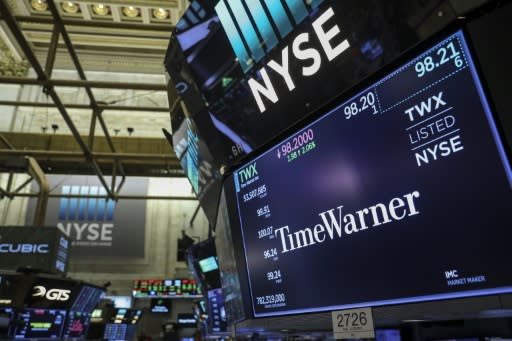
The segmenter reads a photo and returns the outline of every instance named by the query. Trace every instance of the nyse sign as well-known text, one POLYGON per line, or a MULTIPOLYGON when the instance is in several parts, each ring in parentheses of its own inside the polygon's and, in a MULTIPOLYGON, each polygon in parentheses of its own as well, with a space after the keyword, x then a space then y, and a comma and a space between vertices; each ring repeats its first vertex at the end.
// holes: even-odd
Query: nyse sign
MULTIPOLYGON (((56 226, 64 233, 73 238, 75 245, 86 245, 111 246, 112 240, 112 229, 115 227, 113 223, 116 204, 113 200, 109 200, 102 198, 69 198, 65 197, 60 199, 59 212, 59 222, 56 226)), ((105 197, 106 193, 105 188, 98 186, 68 186, 64 185, 61 190, 62 194, 100 195, 105 197)))
MULTIPOLYGON (((109 257, 114 256, 144 257, 145 223, 146 202, 142 200, 123 200, 115 201, 108 198, 105 190, 96 177, 82 176, 63 176, 49 175, 50 184, 58 184, 56 190, 63 195, 59 198, 50 198, 46 218, 46 225, 55 226, 70 238, 72 246, 71 253, 74 257, 79 256, 109 257)), ((123 194, 147 195, 148 185, 148 178, 129 178, 122 187, 123 194)), ((30 200, 28 209, 30 217, 30 211, 35 209, 35 201, 30 200)))
MULTIPOLYGON (((311 77, 318 73, 322 66, 322 53, 310 43, 314 40, 318 40, 321 46, 321 50, 329 62, 333 61, 350 47, 349 41, 341 37, 342 31, 339 25, 335 24, 335 14, 333 8, 328 8, 311 24, 315 37, 311 37, 309 33, 302 33, 296 36, 290 46, 285 46, 280 53, 280 60, 271 59, 266 66, 260 69, 258 79, 250 78, 248 83, 261 114, 267 110, 263 99, 276 104, 279 100, 279 96, 274 86, 275 81, 270 78, 267 67, 282 78, 290 92, 296 88, 294 79, 299 75, 290 73, 290 56, 304 63, 301 73, 302 77, 311 77)), ((251 69, 254 62, 262 59, 265 54, 261 48, 253 27, 249 20, 239 19, 238 23, 242 31, 242 35, 237 31, 225 2, 221 1, 217 4, 216 9, 223 26, 241 65, 242 69, 246 72, 251 69), (248 53, 242 43, 244 37, 251 51, 248 53)), ((269 20, 265 15, 262 6, 257 1, 249 2, 251 13, 257 24, 257 28, 264 38, 268 53, 277 44, 277 39, 269 20)), ((281 36, 291 30, 291 24, 287 25, 285 8, 276 8, 272 5, 269 9, 273 20, 277 23, 281 36)), ((298 24, 308 16, 307 8, 302 1, 292 1, 292 5, 288 10, 292 12, 295 20, 298 24)), ((238 1, 230 1, 231 8, 243 18, 247 16, 244 9, 238 1)), ((317 5, 323 1, 317 1, 317 5)))

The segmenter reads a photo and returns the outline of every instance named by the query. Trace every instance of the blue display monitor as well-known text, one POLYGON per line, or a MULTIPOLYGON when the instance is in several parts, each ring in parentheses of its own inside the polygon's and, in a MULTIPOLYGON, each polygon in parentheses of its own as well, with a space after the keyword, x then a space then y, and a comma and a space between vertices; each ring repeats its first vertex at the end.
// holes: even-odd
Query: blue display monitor
POLYGON ((209 290, 207 294, 208 294, 208 304, 209 308, 208 315, 210 330, 212 333, 225 332, 227 329, 227 320, 224 302, 223 292, 221 288, 216 288, 218 289, 209 290))
POLYGON ((220 267, 218 267, 217 257, 213 256, 212 256, 199 260, 199 266, 202 272, 205 273, 215 270, 216 270, 220 267))
POLYGON ((163 313, 168 314, 171 312, 172 302, 170 299, 154 298, 152 300, 151 298, 151 303, 150 308, 152 313, 163 313))
POLYGON ((396 329, 379 329, 375 330, 375 340, 378 341, 401 341, 401 337, 400 330, 396 329))
POLYGON ((57 340, 61 338, 66 319, 66 310, 44 309, 25 309, 22 313, 22 318, 24 322, 24 326, 20 327, 16 330, 15 339, 20 340, 34 339, 43 340, 57 340))
POLYGON ((70 311, 68 315, 65 326, 64 331, 63 338, 66 340, 84 340, 87 335, 87 332, 90 324, 91 318, 91 314, 87 313, 74 312, 70 311))
POLYGON ((113 341, 126 340, 128 328, 129 327, 125 324, 106 324, 103 338, 106 340, 113 341))
POLYGON ((116 308, 124 308, 128 309, 131 308, 132 302, 132 297, 130 296, 121 296, 115 295, 117 296, 105 296, 105 299, 109 299, 113 301, 115 309, 116 308))
POLYGON ((354 96, 332 104, 319 119, 299 130, 234 171, 226 184, 237 210, 241 227, 254 316, 260 317, 475 296, 512 292, 512 273, 502 266, 512 262, 512 254, 508 252, 512 231, 506 222, 512 221, 512 174, 510 165, 489 104, 463 32, 459 31, 437 42, 354 96))

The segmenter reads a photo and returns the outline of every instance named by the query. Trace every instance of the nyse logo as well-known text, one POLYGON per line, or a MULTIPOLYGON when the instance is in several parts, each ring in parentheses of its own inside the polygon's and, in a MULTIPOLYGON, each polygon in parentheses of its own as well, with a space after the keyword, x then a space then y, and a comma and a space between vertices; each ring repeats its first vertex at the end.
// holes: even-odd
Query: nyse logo
MULTIPOLYGON (((257 62, 261 60, 264 56, 278 44, 279 40, 278 35, 283 39, 293 30, 293 21, 298 26, 309 14, 308 8, 302 0, 286 0, 286 10, 280 0, 258 0, 244 1, 249 11, 248 14, 241 0, 222 0, 215 7, 218 16, 244 72, 249 71, 253 66, 253 60, 257 62), (293 20, 287 15, 287 10, 291 13, 293 20), (277 29, 277 33, 270 22, 272 21, 277 29), (262 38, 263 42, 261 42, 256 30, 262 38), (256 26, 255 28, 250 18, 251 17, 256 26), (270 14, 269 18, 266 11, 270 14)), ((324 0, 309 1, 311 8, 317 8, 324 0)))
MULTIPOLYGON (((246 1, 245 3, 256 25, 255 29, 243 5, 240 0, 222 0, 216 6, 216 11, 236 55, 242 70, 247 73, 254 66, 254 62, 259 62, 272 49, 278 44, 277 33, 284 39, 293 29, 292 20, 298 25, 309 15, 308 8, 303 0, 285 0, 289 11, 292 15, 292 19, 288 15, 280 0, 260 0, 246 1), (271 19, 279 32, 274 32, 271 19), (264 5, 272 18, 267 17, 264 5), (256 28, 263 40, 261 41, 256 33, 256 28), (228 8, 227 3, 231 9, 231 13, 228 8)), ((290 92, 294 90, 297 75, 290 73, 290 55, 303 62, 302 76, 307 77, 314 76, 322 67, 322 56, 319 50, 312 46, 310 35, 307 31, 296 36, 291 44, 283 48, 280 55, 280 60, 270 60, 267 65, 259 70, 258 80, 250 77, 248 84, 261 114, 267 110, 263 99, 275 103, 279 102, 279 97, 266 67, 274 71, 274 77, 280 77, 290 92)), ((340 39, 341 28, 333 22, 334 12, 332 8, 328 8, 312 22, 313 31, 321 46, 322 51, 329 62, 334 60, 349 48, 350 44, 347 39, 340 39)), ((317 7, 323 0, 313 0, 308 2, 312 8, 317 7)))
POLYGON ((33 289, 32 297, 42 297, 48 299, 46 300, 55 301, 66 301, 69 299, 71 290, 59 289, 52 289, 48 290, 43 286, 35 286, 33 289))
MULTIPOLYGON (((59 211, 59 221, 67 221, 67 223, 59 222, 57 227, 69 237, 73 237, 74 241, 94 241, 111 242, 114 217, 116 204, 113 200, 107 200, 104 198, 69 198, 65 197, 60 200, 59 211)), ((62 186, 62 194, 67 195, 76 195, 105 196, 106 192, 104 188, 99 186, 62 186)))

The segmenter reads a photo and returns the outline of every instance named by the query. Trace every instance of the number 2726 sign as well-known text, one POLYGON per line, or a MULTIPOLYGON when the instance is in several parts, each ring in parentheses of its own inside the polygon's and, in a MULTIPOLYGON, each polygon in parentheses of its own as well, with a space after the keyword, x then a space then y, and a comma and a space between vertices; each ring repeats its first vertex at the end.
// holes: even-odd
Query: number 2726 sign
POLYGON ((343 310, 332 312, 332 317, 334 337, 337 339, 369 338, 375 337, 373 320, 371 307, 359 309, 343 310))

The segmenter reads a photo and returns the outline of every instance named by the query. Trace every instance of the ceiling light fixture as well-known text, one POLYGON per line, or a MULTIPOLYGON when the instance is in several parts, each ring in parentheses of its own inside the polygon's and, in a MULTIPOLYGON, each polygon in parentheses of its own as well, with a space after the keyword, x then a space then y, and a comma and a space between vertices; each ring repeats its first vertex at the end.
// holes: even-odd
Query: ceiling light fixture
POLYGON ((95 4, 97 5, 93 5, 93 7, 92 7, 95 14, 103 16, 109 14, 110 10, 111 9, 107 6, 103 4, 95 4))
POLYGON ((46 0, 31 0, 31 7, 37 11, 46 11, 48 7, 48 2, 47 4, 46 0))
POLYGON ((128 7, 123 7, 123 13, 128 17, 133 18, 139 16, 140 10, 137 8, 133 6, 126 6, 128 7))
POLYGON ((62 3, 62 7, 65 12, 74 14, 79 12, 80 8, 78 4, 69 1, 65 1, 67 2, 62 3))
POLYGON ((153 16, 157 19, 164 19, 168 18, 169 14, 169 11, 163 8, 158 8, 153 10, 153 16))

